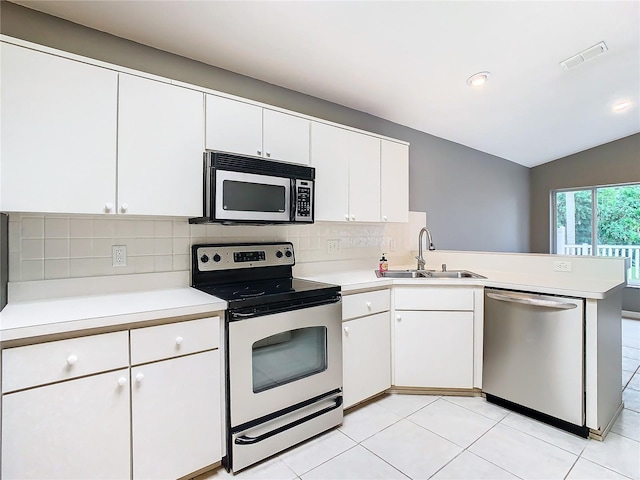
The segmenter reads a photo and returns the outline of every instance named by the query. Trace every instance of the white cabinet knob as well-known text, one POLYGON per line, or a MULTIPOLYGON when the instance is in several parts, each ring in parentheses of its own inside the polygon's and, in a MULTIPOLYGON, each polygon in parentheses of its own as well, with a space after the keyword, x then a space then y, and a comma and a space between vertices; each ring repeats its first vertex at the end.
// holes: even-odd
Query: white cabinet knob
POLYGON ((73 365, 78 361, 78 357, 77 356, 72 354, 67 359, 67 364, 71 366, 72 365, 73 365))
POLYGON ((113 203, 109 202, 108 201, 105 205, 104 209, 106 213, 110 213, 113 209, 114 207, 113 203))
POLYGON ((260 155, 262 154, 262 151, 261 150, 257 150, 257 154, 260 155))
POLYGON ((401 316, 399 315, 397 315, 396 318, 397 321, 401 321, 401 316))
POLYGON ((140 372, 141 373, 137 373, 135 379, 136 377, 136 382, 141 383, 144 378, 144 374, 140 372))
POLYGON ((119 386, 124 386, 127 382, 127 381, 126 377, 123 376, 118 378, 117 382, 119 386))
POLYGON ((349 328, 350 327, 346 326, 344 328, 345 333, 348 333, 349 332, 349 328))
POLYGON ((184 339, 182 338, 184 337, 179 336, 177 337, 176 338, 176 345, 178 345, 178 346, 182 344, 184 339))
POLYGON ((387 219, 387 216, 385 216, 387 215, 383 216, 383 221, 385 221, 386 223, 387 219))
POLYGON ((351 221, 355 221, 356 220, 356 216, 355 215, 351 215, 351 218, 350 216, 351 221))
POLYGON ((122 203, 121 205, 121 209, 122 213, 125 213, 128 209, 129 208, 128 203, 122 203))
POLYGON ((271 154, 268 150, 266 153, 267 158, 268 157, 272 156, 271 155, 271 154))
POLYGON ((349 220, 349 215, 347 214, 344 215, 345 219, 345 220, 349 220))
POLYGON ((371 303, 369 300, 367 303, 366 301, 366 307, 369 309, 371 309, 372 304, 371 303))

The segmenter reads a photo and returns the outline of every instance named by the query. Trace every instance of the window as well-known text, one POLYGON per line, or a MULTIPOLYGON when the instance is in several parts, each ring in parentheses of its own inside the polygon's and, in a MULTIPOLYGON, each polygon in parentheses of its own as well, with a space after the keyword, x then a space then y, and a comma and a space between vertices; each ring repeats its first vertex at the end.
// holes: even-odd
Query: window
POLYGON ((554 219, 555 228, 553 232, 555 253, 567 255, 588 255, 630 257, 631 263, 628 278, 629 283, 640 284, 640 184, 625 185, 566 190, 558 190, 553 193, 554 219))

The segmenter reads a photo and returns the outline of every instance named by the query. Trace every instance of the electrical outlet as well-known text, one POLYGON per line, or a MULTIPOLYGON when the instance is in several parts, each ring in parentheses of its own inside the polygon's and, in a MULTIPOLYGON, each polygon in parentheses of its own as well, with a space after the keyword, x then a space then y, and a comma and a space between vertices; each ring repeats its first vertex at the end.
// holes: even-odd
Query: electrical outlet
POLYGON ((126 245, 112 245, 112 264, 115 268, 115 266, 127 266, 127 249, 126 245))
POLYGON ((327 253, 330 254, 335 254, 340 252, 340 240, 327 240, 327 253))
POLYGON ((554 261, 554 271, 559 272, 571 272, 572 270, 572 263, 569 261, 554 261))
POLYGON ((389 247, 389 251, 392 252, 396 252, 397 249, 396 242, 395 238, 390 238, 389 247))

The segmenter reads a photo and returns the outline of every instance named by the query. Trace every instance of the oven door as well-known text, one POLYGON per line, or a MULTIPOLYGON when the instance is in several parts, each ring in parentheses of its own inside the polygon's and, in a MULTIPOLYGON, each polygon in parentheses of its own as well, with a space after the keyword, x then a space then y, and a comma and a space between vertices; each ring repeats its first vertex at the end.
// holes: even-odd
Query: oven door
POLYGON ((341 302, 328 304, 230 322, 228 326, 228 365, 229 369, 230 419, 231 427, 243 424, 342 387, 341 302))
POLYGON ((213 209, 215 220, 270 222, 291 222, 291 179, 287 178, 214 169, 215 183, 214 207, 213 209))
POLYGON ((343 414, 342 399, 342 366, 341 301, 333 303, 228 322, 228 372, 229 390, 227 434, 227 456, 224 461, 226 467, 235 472, 342 423, 343 414))

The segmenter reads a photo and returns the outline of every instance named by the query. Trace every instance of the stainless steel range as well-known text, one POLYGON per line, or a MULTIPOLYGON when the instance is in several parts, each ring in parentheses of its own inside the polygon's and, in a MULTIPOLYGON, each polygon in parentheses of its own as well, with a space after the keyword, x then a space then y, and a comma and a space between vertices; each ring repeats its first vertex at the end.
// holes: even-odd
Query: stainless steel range
POLYGON ((256 462, 342 423, 343 414, 342 397, 341 295, 339 286, 292 278, 292 266, 296 263, 292 243, 258 243, 254 244, 202 244, 192 246, 192 286, 227 301, 228 307, 225 318, 226 400, 226 453, 222 463, 228 471, 236 472, 256 462))

